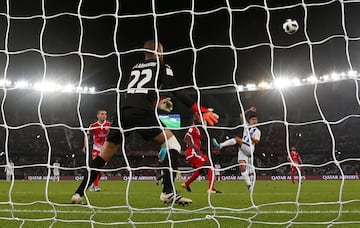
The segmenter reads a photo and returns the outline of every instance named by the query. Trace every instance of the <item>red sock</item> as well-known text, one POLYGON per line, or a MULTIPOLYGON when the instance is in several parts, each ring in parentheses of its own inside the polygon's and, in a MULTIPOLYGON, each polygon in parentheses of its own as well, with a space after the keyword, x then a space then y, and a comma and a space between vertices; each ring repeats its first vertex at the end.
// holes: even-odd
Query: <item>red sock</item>
POLYGON ((213 180, 214 170, 213 168, 209 168, 208 171, 208 189, 212 189, 213 191, 214 187, 216 178, 215 177, 213 181, 212 178, 213 180))
POLYGON ((293 173, 292 171, 291 176, 292 183, 294 183, 294 171, 293 173))
POLYGON ((200 174, 199 170, 196 170, 189 179, 185 182, 186 186, 189 186, 192 182, 196 180, 196 179, 200 174))
POLYGON ((99 181, 102 175, 102 171, 101 173, 100 171, 97 177, 94 181, 94 186, 99 186, 99 181))

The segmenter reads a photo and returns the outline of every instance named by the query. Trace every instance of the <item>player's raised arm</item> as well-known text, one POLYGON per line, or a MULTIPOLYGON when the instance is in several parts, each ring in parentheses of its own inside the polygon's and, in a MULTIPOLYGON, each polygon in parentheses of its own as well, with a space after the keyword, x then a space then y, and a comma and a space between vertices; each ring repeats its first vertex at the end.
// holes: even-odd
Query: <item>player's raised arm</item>
MULTIPOLYGON (((212 108, 205 107, 200 105, 192 98, 189 95, 182 91, 177 90, 172 93, 183 103, 193 111, 193 113, 199 117, 201 116, 204 121, 204 123, 209 125, 212 126, 218 123, 219 116, 216 114, 212 108)), ((162 79, 162 86, 164 89, 168 89, 180 87, 179 83, 176 80, 173 76, 174 76, 170 67, 170 66, 166 65, 165 68, 166 73, 162 79)))
POLYGON ((258 138, 252 137, 251 138, 251 139, 254 144, 258 144, 260 141, 258 138))
MULTIPOLYGON (((251 106, 249 109, 245 110, 244 109, 244 114, 248 113, 249 112, 256 112, 256 107, 255 106, 251 106)), ((243 113, 240 113, 240 121, 243 122, 243 113)))

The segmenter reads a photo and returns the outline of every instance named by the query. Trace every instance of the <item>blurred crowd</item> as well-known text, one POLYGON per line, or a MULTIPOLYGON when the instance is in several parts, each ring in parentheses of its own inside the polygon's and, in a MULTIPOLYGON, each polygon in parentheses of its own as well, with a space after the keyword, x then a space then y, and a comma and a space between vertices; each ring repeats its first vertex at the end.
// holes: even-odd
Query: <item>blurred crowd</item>
MULTIPOLYGON (((256 147, 253 160, 257 175, 287 175, 289 171, 287 145, 296 146, 301 155, 304 165, 302 172, 306 175, 340 174, 341 170, 346 174, 352 175, 360 172, 360 163, 356 160, 360 157, 358 141, 360 134, 356 131, 352 131, 353 122, 349 121, 340 126, 330 127, 331 132, 326 124, 311 124, 304 127, 289 128, 288 135, 285 127, 280 124, 272 124, 261 126, 262 136, 261 142, 256 147)), ((86 165, 91 156, 82 152, 84 132, 80 130, 71 130, 65 127, 59 127, 47 128, 46 135, 40 126, 31 126, 18 130, 2 131, 2 151, 7 153, 2 153, 1 162, 5 165, 6 155, 15 162, 15 166, 24 166, 16 170, 16 175, 44 175, 49 171, 47 164, 52 164, 57 158, 66 170, 61 170, 61 175, 81 175, 80 167, 86 165)), ((156 170, 150 168, 158 166, 157 160, 158 146, 154 143, 145 141, 136 133, 127 138, 125 145, 125 151, 120 150, 108 164, 107 168, 112 170, 106 175, 128 175, 127 166, 132 168, 143 167, 151 167, 134 171, 134 175, 156 175, 156 170)), ((204 153, 210 153, 213 164, 218 164, 223 168, 222 175, 239 175, 237 163, 237 146, 224 148, 217 154, 213 147, 207 148, 209 138, 203 138, 204 153)), ((218 130, 219 132, 210 132, 210 137, 217 137, 217 140, 222 141, 234 136, 242 134, 242 127, 234 131, 218 130)), ((185 150, 185 146, 181 139, 186 129, 174 131, 185 150)), ((180 167, 190 168, 184 157, 180 156, 180 167)))
MULTIPOLYGON (((259 118, 259 128, 262 134, 260 142, 257 146, 253 158, 253 163, 256 168, 257 175, 285 175, 289 173, 288 150, 291 146, 295 146, 300 154, 304 163, 302 172, 307 175, 341 174, 341 170, 346 174, 356 174, 360 172, 360 132, 356 129, 360 124, 358 100, 354 94, 354 82, 350 80, 337 83, 322 84, 318 86, 316 93, 319 105, 314 100, 314 90, 311 86, 293 88, 284 92, 285 102, 276 90, 266 90, 241 94, 242 105, 246 107, 256 104, 259 118)), ((69 95, 53 95, 45 96, 39 109, 39 97, 35 94, 29 96, 28 92, 8 91, 0 130, 0 153, 0 164, 5 165, 6 160, 13 160, 16 166, 23 166, 15 171, 20 175, 42 175, 48 171, 48 165, 58 159, 65 170, 61 170, 61 175, 76 175, 81 174, 81 167, 88 164, 90 153, 82 153, 86 129, 90 123, 95 121, 96 107, 106 107, 111 114, 117 96, 104 95, 106 99, 96 99, 90 96, 81 98, 82 102, 78 108, 78 97, 69 95)), ((202 94, 205 101, 210 100, 215 109, 221 117, 219 124, 214 128, 200 128, 203 133, 203 151, 211 157, 213 164, 220 164, 224 175, 239 175, 236 146, 222 149, 219 154, 215 154, 210 142, 211 138, 215 138, 220 142, 235 136, 243 136, 243 127, 239 118, 240 108, 237 94, 232 91, 221 93, 202 94)), ((106 175, 127 175, 127 166, 134 167, 157 167, 157 156, 159 149, 157 145, 151 142, 144 141, 139 135, 134 134, 126 139, 123 150, 119 151, 106 166, 112 170, 106 175)), ((174 113, 181 113, 182 129, 173 131, 185 151, 185 146, 182 140, 186 131, 186 127, 191 124, 191 113, 178 110, 188 110, 176 103, 174 113)), ((143 175, 153 175, 156 171, 149 168, 145 168, 134 172, 143 175)), ((181 156, 180 167, 190 168, 183 155, 181 156)))

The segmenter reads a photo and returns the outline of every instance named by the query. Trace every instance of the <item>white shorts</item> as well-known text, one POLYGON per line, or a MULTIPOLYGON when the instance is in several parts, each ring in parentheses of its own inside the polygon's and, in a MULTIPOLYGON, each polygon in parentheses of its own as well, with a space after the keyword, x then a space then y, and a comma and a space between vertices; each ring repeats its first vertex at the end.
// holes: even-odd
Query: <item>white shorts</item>
POLYGON ((248 159, 251 155, 252 154, 251 149, 252 148, 248 145, 244 143, 238 148, 238 161, 243 160, 248 161, 248 159))

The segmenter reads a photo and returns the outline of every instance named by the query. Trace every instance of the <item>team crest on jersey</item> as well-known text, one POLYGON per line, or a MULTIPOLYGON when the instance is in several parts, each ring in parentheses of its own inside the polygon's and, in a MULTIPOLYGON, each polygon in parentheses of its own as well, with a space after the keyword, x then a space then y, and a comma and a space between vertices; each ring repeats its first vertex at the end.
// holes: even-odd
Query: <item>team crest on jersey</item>
POLYGON ((170 76, 174 76, 173 73, 172 69, 168 66, 166 68, 166 74, 170 76))

